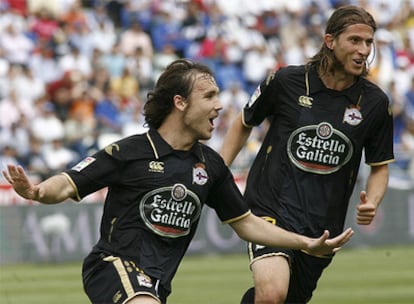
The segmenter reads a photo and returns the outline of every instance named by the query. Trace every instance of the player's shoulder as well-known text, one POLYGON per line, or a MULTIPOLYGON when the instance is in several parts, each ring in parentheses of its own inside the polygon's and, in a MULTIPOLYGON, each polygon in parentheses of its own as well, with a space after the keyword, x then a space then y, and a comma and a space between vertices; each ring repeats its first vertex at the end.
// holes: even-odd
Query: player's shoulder
POLYGON ((215 150, 209 146, 203 143, 199 143, 203 155, 204 155, 206 162, 214 163, 216 165, 225 166, 225 165, 224 161, 219 153, 215 150))
POLYGON ((381 102, 389 103, 389 99, 388 96, 382 88, 381 88, 376 84, 368 79, 364 78, 361 78, 360 82, 361 81, 364 87, 365 94, 370 97, 370 100, 381 102))
POLYGON ((295 83, 298 81, 302 81, 304 77, 306 70, 305 65, 287 65, 289 66, 284 66, 280 68, 276 71, 272 77, 273 78, 277 79, 278 83, 279 81, 282 86, 293 82, 295 83))
POLYGON ((290 76, 295 77, 293 76, 303 75, 305 72, 305 65, 290 65, 286 66, 283 66, 279 68, 276 72, 276 74, 285 77, 290 76))
POLYGON ((126 160, 124 161, 139 159, 151 155, 152 151, 148 144, 148 140, 145 133, 143 134, 137 134, 126 137, 112 143, 106 146, 103 150, 109 155, 119 160, 126 160))

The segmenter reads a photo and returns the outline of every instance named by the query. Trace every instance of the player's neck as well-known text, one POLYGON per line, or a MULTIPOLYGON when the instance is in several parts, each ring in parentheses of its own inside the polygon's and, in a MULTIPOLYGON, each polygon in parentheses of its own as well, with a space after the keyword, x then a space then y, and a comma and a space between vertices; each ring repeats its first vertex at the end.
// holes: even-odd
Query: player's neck
POLYGON ((186 132, 183 131, 179 124, 173 124, 166 121, 161 126, 158 130, 159 133, 164 140, 175 150, 187 151, 191 149, 195 142, 193 138, 186 136, 186 132))
POLYGON ((341 73, 335 72, 337 73, 327 72, 320 76, 320 78, 326 87, 333 90, 340 91, 341 91, 348 88, 353 85, 356 81, 356 77, 353 75, 341 73))

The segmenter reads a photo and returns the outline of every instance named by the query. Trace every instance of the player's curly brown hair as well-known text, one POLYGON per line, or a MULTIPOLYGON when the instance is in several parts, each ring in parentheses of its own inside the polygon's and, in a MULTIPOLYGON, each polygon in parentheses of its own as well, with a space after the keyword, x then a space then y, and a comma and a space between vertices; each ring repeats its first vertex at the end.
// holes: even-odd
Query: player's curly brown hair
POLYGON ((207 74, 213 76, 212 70, 207 66, 203 64, 186 59, 178 59, 169 64, 156 82, 154 89, 147 94, 147 101, 144 107, 144 114, 146 123, 149 127, 157 129, 161 126, 165 119, 172 111, 174 104, 173 99, 175 95, 179 95, 185 98, 189 96, 192 91, 196 75, 200 73, 207 74))

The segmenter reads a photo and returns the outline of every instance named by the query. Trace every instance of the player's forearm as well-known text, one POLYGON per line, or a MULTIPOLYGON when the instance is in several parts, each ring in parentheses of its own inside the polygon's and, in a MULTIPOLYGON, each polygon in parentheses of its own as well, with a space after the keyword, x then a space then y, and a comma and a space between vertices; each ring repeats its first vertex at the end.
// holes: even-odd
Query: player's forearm
POLYGON ((220 153, 226 164, 230 166, 238 154, 245 144, 251 132, 251 128, 245 127, 242 122, 242 117, 241 112, 234 120, 232 124, 227 132, 225 137, 223 141, 223 145, 220 153))
POLYGON ((74 186, 70 182, 68 177, 64 174, 60 174, 51 177, 42 182, 38 185, 39 189, 36 194, 32 199, 36 201, 40 202, 44 204, 54 204, 62 202, 67 199, 76 197, 76 192, 74 186))
POLYGON ((287 231, 260 218, 252 214, 242 220, 231 224, 236 233, 244 240, 271 247, 281 247, 300 250, 308 250, 310 245, 311 240, 310 238, 287 231))
POLYGON ((377 206, 379 205, 383 198, 385 194, 388 184, 388 180, 389 174, 388 169, 388 165, 382 165, 380 166, 372 166, 370 175, 369 175, 367 180, 366 189, 367 195, 370 201, 377 206))

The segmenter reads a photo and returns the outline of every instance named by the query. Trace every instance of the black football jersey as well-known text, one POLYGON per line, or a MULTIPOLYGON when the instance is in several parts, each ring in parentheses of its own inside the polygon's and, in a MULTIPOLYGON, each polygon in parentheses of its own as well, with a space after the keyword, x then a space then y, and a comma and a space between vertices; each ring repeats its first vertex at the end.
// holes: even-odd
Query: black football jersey
POLYGON ((279 225, 289 230, 315 237, 320 235, 324 229, 329 229, 333 237, 342 231, 350 197, 353 191, 363 153, 366 161, 369 165, 378 165, 393 162, 393 121, 387 96, 375 85, 362 77, 350 87, 342 91, 327 89, 312 66, 292 66, 283 68, 272 74, 260 84, 243 110, 243 123, 248 126, 255 126, 267 119, 271 124, 249 174, 246 187, 245 198, 253 213, 264 216, 274 217, 279 225))
POLYGON ((163 140, 155 129, 144 134, 131 136, 114 143, 92 156, 87 158, 66 172, 76 187, 79 199, 104 187, 108 187, 100 230, 100 238, 93 250, 94 255, 100 252, 130 259, 147 274, 159 280, 165 289, 170 290, 170 283, 184 254, 195 232, 202 208, 205 204, 214 209, 223 223, 229 223, 247 215, 249 211, 236 185, 230 172, 219 155, 210 148, 197 142, 190 151, 175 151, 163 140))

